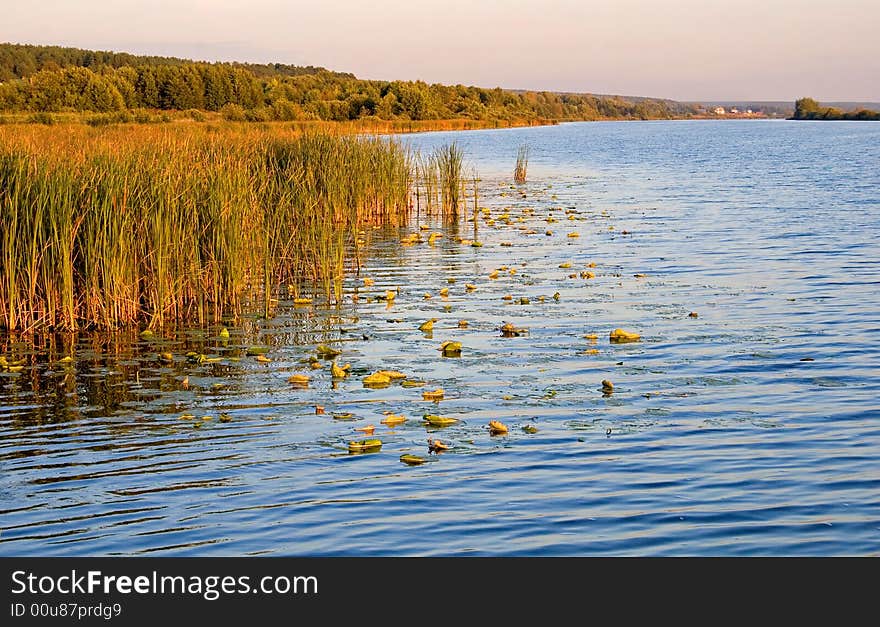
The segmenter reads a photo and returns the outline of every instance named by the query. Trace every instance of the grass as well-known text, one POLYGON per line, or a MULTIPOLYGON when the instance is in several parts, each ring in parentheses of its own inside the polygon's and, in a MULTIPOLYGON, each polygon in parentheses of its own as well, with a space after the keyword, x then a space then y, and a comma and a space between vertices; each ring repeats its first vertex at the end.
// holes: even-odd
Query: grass
POLYGON ((234 318, 247 309, 259 307, 268 315, 286 285, 296 294, 302 289, 317 290, 338 301, 347 260, 357 248, 357 229, 370 223, 402 224, 408 219, 416 169, 412 155, 394 140, 278 127, 195 123, 167 125, 64 126, 0 125, 0 328, 11 331, 72 330, 84 327, 117 328, 135 325, 157 327, 180 321, 207 323, 234 318))
POLYGON ((529 156, 529 147, 526 145, 521 145, 518 149, 514 174, 515 183, 522 184, 526 182, 529 156))

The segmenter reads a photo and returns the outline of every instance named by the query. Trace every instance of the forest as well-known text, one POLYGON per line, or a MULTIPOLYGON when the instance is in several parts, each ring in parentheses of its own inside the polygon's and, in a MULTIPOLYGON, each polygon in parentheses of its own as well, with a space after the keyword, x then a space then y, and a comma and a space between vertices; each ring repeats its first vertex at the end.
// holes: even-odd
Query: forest
POLYGON ((811 98, 801 98, 795 102, 795 110, 792 119, 801 120, 880 120, 880 112, 867 109, 860 109, 856 111, 850 111, 846 112, 836 107, 826 107, 822 106, 815 100, 811 98))
POLYGON ((344 121, 370 118, 382 120, 441 120, 462 119, 519 122, 616 119, 662 119, 688 117, 696 112, 695 106, 659 99, 626 99, 622 97, 506 90, 459 85, 428 84, 422 81, 392 81, 362 80, 349 73, 335 72, 312 66, 218 62, 199 62, 169 57, 139 56, 125 53, 93 51, 72 48, 10 44, 0 44, 0 111, 11 113, 86 112, 117 115, 118 121, 148 121, 147 111, 196 111, 217 112, 230 121, 288 121, 309 120, 344 121))

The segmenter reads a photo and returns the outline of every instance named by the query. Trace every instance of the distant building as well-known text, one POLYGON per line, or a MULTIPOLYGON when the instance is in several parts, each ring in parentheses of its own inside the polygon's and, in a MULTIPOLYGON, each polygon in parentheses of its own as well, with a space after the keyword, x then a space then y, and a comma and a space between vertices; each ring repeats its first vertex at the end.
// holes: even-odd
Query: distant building
POLYGON ((713 111, 714 114, 719 115, 725 115, 725 110, 723 107, 719 106, 720 107, 716 107, 713 111))
POLYGON ((732 114, 738 114, 739 112, 738 108, 734 108, 736 107, 732 108, 731 107, 730 112, 732 114))

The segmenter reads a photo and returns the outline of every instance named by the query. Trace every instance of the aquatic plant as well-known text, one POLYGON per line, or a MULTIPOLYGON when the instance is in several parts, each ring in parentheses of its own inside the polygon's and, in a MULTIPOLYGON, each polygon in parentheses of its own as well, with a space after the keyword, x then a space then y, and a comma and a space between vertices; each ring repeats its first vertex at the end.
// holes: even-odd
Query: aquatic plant
POLYGON ((412 183, 411 156, 398 142, 385 138, 262 129, 257 127, 195 125, 191 127, 68 127, 63 134, 41 126, 4 126, 0 135, 0 329, 30 331, 38 329, 74 330, 83 326, 110 328, 138 324, 157 327, 172 321, 217 322, 259 302, 268 316, 281 285, 316 285, 330 300, 339 299, 347 256, 356 248, 358 226, 381 223, 402 224, 408 216, 412 183))
POLYGON ((514 174, 514 179, 516 183, 521 184, 526 182, 529 154, 529 149, 528 145, 521 145, 518 149, 514 174))

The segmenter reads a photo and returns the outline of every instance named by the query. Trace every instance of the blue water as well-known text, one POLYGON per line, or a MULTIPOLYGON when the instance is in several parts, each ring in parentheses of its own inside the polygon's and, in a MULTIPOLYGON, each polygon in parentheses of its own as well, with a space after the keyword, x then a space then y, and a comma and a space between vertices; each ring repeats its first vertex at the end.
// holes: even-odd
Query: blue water
POLYGON ((29 359, 23 372, 0 374, 0 555, 878 555, 880 544, 880 124, 853 122, 679 121, 566 124, 552 127, 412 135, 400 139, 425 153, 455 140, 479 178, 479 204, 492 212, 479 226, 479 248, 457 242, 473 236, 471 222, 448 228, 420 214, 408 229, 365 232, 369 254, 361 275, 347 278, 344 308, 285 307, 271 320, 247 318, 223 342, 214 329, 167 332, 156 341, 132 334, 48 338, 36 346, 0 337, 0 355, 29 359), (339 347, 354 373, 334 386, 328 370, 312 370, 303 362, 320 342, 339 347), (363 388, 362 377, 383 367, 426 381, 425 388, 363 388), (372 423, 384 445, 377 453, 349 455, 346 444, 372 423), (417 220, 446 235, 433 244, 400 245, 417 220), (511 184, 517 147, 530 146, 528 183, 511 184), (450 427, 428 431, 420 418, 426 412, 460 419, 450 427), (640 343, 611 344, 608 332, 619 327, 641 334, 640 343), (263 365, 243 352, 250 344, 269 344, 271 362, 263 365), (444 339, 463 342, 461 358, 443 358, 436 349, 444 339), (182 355, 192 349, 222 358, 218 363, 187 364, 182 355), (506 320, 529 330, 523 337, 503 338, 497 329, 506 320), (384 410, 407 416, 407 423, 392 430, 381 424, 384 410), (311 374, 309 388, 295 389, 285 381, 294 371, 311 374), (509 426, 509 435, 490 436, 486 424, 495 418, 509 426), (423 389, 444 388, 440 403, 421 400, 423 389), (429 436, 452 446, 442 454, 428 453, 429 436), (398 461, 405 452, 428 460, 413 468, 398 461), (429 317, 439 318, 431 337, 416 328, 429 317), (400 288, 392 306, 373 297, 400 288), (174 352, 175 364, 157 363, 158 351, 174 352), (614 393, 603 395, 601 380, 613 380, 614 393), (353 421, 334 420, 333 412, 352 412, 353 421))

